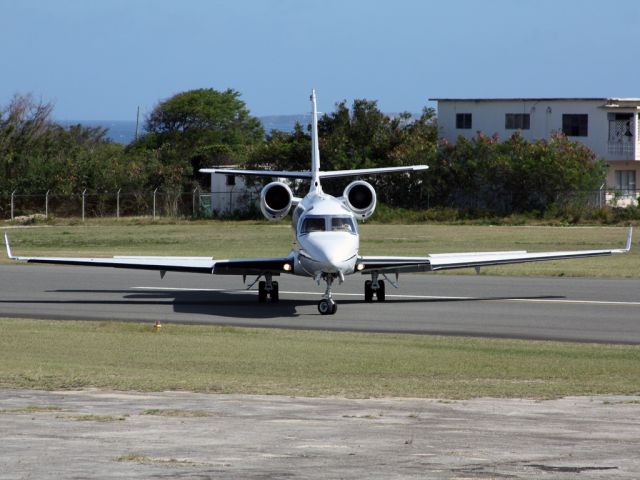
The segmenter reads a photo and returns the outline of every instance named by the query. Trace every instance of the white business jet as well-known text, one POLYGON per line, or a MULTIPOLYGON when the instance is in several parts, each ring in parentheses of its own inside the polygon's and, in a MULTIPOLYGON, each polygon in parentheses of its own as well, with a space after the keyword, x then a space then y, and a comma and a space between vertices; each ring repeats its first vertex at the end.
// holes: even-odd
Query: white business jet
POLYGON ((345 189, 341 198, 324 193, 320 181, 325 178, 365 176, 427 170, 426 165, 334 171, 321 171, 318 138, 316 97, 314 90, 311 95, 312 111, 312 163, 310 171, 279 171, 220 169, 202 169, 201 172, 220 174, 308 180, 311 186, 305 198, 296 198, 287 183, 278 180, 268 184, 261 190, 260 205, 264 216, 270 220, 281 220, 293 207, 292 224, 295 240, 293 250, 285 257, 217 260, 209 257, 125 256, 106 258, 29 257, 13 256, 6 233, 5 241, 9 258, 25 262, 153 270, 160 271, 162 277, 169 271, 202 273, 217 275, 237 275, 258 277, 248 288, 258 283, 258 302, 279 301, 278 282, 272 278, 283 273, 313 278, 317 283, 326 282, 326 290, 318 305, 319 312, 324 315, 336 313, 337 307, 332 297, 332 286, 336 280, 341 284, 347 275, 357 273, 371 276, 364 283, 364 302, 385 301, 385 279, 396 288, 399 274, 409 272, 425 272, 474 267, 478 271, 483 266, 609 255, 628 252, 631 244, 632 229, 630 227, 625 249, 591 250, 529 253, 524 251, 432 254, 424 257, 362 256, 359 252, 358 220, 365 220, 373 214, 376 204, 376 192, 370 184, 362 180, 353 181, 345 189), (392 281, 387 275, 392 275, 396 278, 392 281))

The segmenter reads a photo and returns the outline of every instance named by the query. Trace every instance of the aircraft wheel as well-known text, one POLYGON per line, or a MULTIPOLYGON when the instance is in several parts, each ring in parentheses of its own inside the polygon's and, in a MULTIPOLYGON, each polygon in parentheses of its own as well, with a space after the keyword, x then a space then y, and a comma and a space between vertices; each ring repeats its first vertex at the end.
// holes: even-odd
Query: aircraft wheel
POLYGON ((371 280, 366 280, 364 286, 364 292, 365 302, 372 302, 373 298, 373 290, 371 286, 372 284, 371 280))
POLYGON ((265 303, 267 299, 266 282, 264 281, 260 281, 258 285, 258 299, 259 303, 265 303))
POLYGON ((271 301, 276 304, 279 300, 279 287, 278 282, 274 281, 272 283, 272 289, 270 293, 271 301))
POLYGON ((385 284, 383 280, 379 280, 378 283, 378 289, 375 291, 377 299, 380 303, 385 301, 385 284))
POLYGON ((322 299, 318 304, 318 310, 320 314, 324 315, 328 315, 335 314, 337 310, 337 306, 335 302, 331 299, 322 299))

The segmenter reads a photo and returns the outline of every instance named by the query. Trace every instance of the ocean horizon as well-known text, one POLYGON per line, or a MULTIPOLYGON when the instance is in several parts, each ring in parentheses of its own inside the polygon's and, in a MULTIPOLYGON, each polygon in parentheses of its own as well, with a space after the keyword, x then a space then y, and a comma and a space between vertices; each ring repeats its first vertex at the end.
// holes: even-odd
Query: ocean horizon
MULTIPOLYGON (((136 121, 120 120, 58 120, 55 122, 66 128, 78 124, 89 127, 103 127, 107 129, 106 137, 115 143, 128 144, 134 140, 136 132, 136 121)), ((286 132, 292 132, 297 122, 304 126, 310 121, 310 115, 301 114, 299 115, 273 115, 257 117, 261 122, 266 133, 270 133, 273 129, 286 132)), ((140 122, 138 133, 140 135, 144 134, 143 122, 140 122)))
MULTIPOLYGON (((103 127, 107 129, 106 137, 114 142, 122 144, 129 144, 134 140, 136 132, 136 121, 122 120, 58 120, 55 122, 66 128, 79 124, 89 127, 103 127)), ((285 132, 293 132, 297 122, 305 128, 310 124, 311 118, 311 114, 290 114, 288 115, 272 115, 256 117, 260 120, 265 131, 268 134, 274 130, 285 132)), ((143 127, 145 122, 140 122, 138 134, 142 136, 145 132, 143 127)), ((412 114, 413 120, 420 115, 412 114)), ((387 113, 392 117, 398 114, 387 113)))

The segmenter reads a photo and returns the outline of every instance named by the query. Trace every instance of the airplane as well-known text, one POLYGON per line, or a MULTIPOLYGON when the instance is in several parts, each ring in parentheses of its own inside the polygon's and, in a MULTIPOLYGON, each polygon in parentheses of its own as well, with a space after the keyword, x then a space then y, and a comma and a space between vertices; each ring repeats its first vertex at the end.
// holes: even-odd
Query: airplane
POLYGON ((358 177, 382 174, 407 173, 426 170, 428 166, 422 165, 331 171, 321 171, 318 138, 318 115, 315 89, 311 92, 312 122, 311 169, 307 171, 283 171, 206 168, 200 172, 217 174, 264 177, 277 179, 263 187, 260 194, 260 208, 265 217, 270 220, 282 220, 293 207, 292 226, 295 240, 293 248, 287 256, 271 258, 219 259, 208 257, 141 256, 117 256, 110 258, 31 257, 13 256, 6 232, 5 241, 8 257, 13 260, 34 263, 59 264, 151 270, 159 271, 163 279, 167 271, 202 273, 212 275, 241 275, 246 283, 247 276, 256 276, 249 290, 258 282, 258 302, 263 303, 270 299, 274 303, 279 301, 279 285, 272 277, 287 274, 313 278, 318 284, 324 282, 327 286, 317 307, 321 315, 336 314, 337 306, 332 297, 333 282, 343 283, 347 275, 358 274, 371 276, 364 283, 364 302, 385 301, 385 279, 397 289, 399 273, 441 271, 450 269, 475 268, 477 272, 484 266, 610 255, 629 252, 631 246, 632 230, 630 226, 625 248, 617 249, 541 252, 513 251, 432 254, 422 257, 384 256, 364 256, 359 253, 358 221, 364 221, 374 213, 377 201, 374 186, 363 180, 355 180, 346 186, 340 198, 323 192, 321 179, 341 177, 358 177), (303 198, 295 197, 290 187, 281 178, 309 181, 309 192, 303 198), (394 281, 388 275, 396 276, 394 281))

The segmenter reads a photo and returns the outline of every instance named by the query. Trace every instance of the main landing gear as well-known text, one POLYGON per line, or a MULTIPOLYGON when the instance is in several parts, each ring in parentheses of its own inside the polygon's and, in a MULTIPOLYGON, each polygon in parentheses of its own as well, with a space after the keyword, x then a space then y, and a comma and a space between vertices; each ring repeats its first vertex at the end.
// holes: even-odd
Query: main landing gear
POLYGON ((336 277, 334 274, 323 273, 322 278, 327 282, 327 287, 324 295, 322 300, 318 304, 318 310, 320 314, 325 315, 332 315, 336 313, 337 309, 337 305, 332 298, 331 290, 332 284, 336 277))
POLYGON ((372 303, 374 294, 379 302, 385 302, 385 284, 383 280, 378 280, 378 275, 375 271, 372 275, 372 280, 365 281, 364 288, 364 292, 365 302, 372 303))
POLYGON ((272 281, 272 274, 265 274, 265 281, 260 281, 258 284, 258 301, 261 303, 265 303, 270 295, 271 303, 277 303, 279 300, 279 286, 277 281, 272 281))

